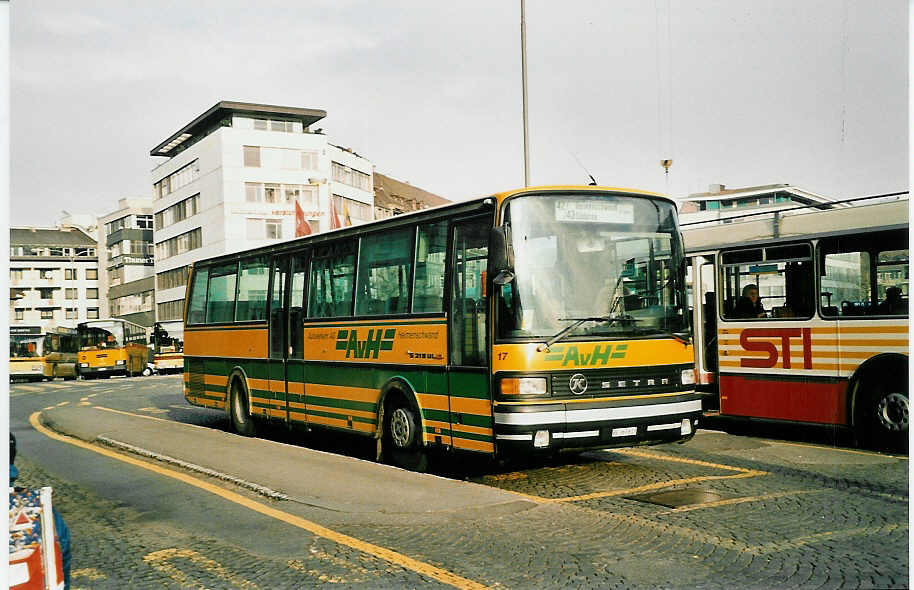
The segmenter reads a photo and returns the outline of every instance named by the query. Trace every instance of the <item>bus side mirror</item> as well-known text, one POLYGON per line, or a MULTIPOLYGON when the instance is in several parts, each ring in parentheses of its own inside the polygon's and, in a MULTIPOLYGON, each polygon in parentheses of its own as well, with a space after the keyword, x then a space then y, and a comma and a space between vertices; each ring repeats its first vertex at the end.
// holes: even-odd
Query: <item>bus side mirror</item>
POLYGON ((487 272, 488 276, 493 277, 494 285, 502 285, 510 283, 514 278, 514 255, 511 237, 511 230, 509 226, 501 226, 490 229, 489 250, 489 256, 487 272))

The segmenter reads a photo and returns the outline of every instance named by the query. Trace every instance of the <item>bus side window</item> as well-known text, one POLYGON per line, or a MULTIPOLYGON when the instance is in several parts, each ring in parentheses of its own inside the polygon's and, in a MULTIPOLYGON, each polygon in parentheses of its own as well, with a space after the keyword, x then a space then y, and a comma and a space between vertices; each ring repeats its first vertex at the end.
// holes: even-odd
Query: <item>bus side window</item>
POLYGON ((188 312, 187 321, 188 324, 202 324, 205 320, 206 299, 209 268, 198 269, 194 271, 190 297, 190 308, 188 312))
POLYGON ((409 282, 412 268, 413 229, 409 228, 370 235, 362 238, 359 256, 356 307, 356 315, 402 314, 408 312, 409 292, 409 282))
POLYGON ((352 316, 354 290, 356 241, 346 241, 333 243, 320 248, 315 252, 311 267, 308 314, 309 318, 352 316))
POLYGON ((419 226, 418 231, 416 249, 415 275, 412 313, 444 312, 444 293, 445 261, 447 241, 447 221, 442 221, 437 223, 419 226))
POLYGON ((238 283, 238 296, 235 311, 235 321, 257 321, 266 319, 267 294, 269 275, 267 257, 263 256, 241 261, 238 283))
POLYGON ((236 285, 237 263, 229 263, 222 265, 215 266, 210 269, 210 278, 207 292, 206 315, 206 323, 220 323, 233 321, 236 285))

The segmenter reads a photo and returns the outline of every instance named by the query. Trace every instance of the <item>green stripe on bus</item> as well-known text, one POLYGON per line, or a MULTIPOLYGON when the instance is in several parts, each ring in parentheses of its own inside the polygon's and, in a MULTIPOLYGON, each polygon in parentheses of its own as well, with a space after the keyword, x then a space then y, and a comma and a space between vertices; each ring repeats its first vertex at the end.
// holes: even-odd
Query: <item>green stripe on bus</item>
POLYGON ((426 433, 436 435, 449 436, 456 438, 486 442, 492 442, 494 436, 474 433, 463 432, 454 430, 442 429, 441 432, 437 432, 435 428, 427 427, 425 430, 426 433))
POLYGON ((346 400, 306 395, 304 403, 308 406, 312 404, 320 406, 371 412, 376 412, 377 408, 377 404, 373 403, 346 400))
MULTIPOLYGON (((348 421, 349 415, 344 413, 342 414, 317 410, 309 408, 304 412, 308 415, 311 415, 343 420, 344 421, 348 421)), ((352 421, 373 425, 376 425, 376 420, 371 418, 366 418, 358 416, 352 416, 352 421)))
POLYGON ((423 418, 427 420, 432 420, 444 422, 449 424, 450 420, 449 413, 446 411, 430 409, 423 409, 422 412, 423 418))

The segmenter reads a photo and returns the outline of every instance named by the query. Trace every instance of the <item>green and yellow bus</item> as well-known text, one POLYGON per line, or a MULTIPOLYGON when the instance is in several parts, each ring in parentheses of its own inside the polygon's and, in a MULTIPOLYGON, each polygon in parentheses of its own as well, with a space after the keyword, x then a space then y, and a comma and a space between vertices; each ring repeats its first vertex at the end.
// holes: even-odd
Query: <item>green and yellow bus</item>
POLYGON ((10 326, 10 349, 9 370, 10 380, 52 380, 58 377, 66 379, 75 379, 78 344, 76 329, 60 327, 45 334, 39 326, 10 326))
POLYGON ((659 195, 633 190, 596 187, 553 186, 516 190, 201 261, 193 266, 185 312, 185 398, 192 404, 227 411, 238 433, 253 435, 256 419, 340 429, 378 439, 379 456, 407 467, 422 468, 429 446, 499 455, 684 441, 694 435, 702 405, 694 389, 694 362, 685 296, 684 261, 675 203, 659 195))
POLYGON ((78 372, 83 379, 121 375, 129 377, 142 374, 147 365, 150 350, 146 345, 146 328, 122 319, 112 318, 81 322, 76 326, 79 335, 78 372))

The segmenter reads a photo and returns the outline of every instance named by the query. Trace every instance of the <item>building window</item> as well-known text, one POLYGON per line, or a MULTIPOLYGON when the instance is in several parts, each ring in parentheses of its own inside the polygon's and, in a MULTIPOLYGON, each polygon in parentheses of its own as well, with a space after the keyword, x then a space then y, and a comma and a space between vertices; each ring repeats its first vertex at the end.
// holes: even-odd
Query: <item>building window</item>
POLYGON ((163 321, 178 320, 183 319, 184 299, 171 301, 157 304, 157 317, 158 321, 163 321))
POLYGON ((124 273, 124 266, 119 266, 113 268, 107 269, 109 286, 114 286, 122 284, 124 273))
POLYGON ((336 162, 332 162, 331 171, 333 180, 365 191, 372 191, 372 186, 371 175, 356 170, 336 162))
POLYGON ((149 242, 136 240, 132 240, 134 241, 130 241, 130 253, 134 255, 143 256, 147 254, 148 250, 148 246, 149 242))
POLYGON ((162 290, 174 288, 186 285, 187 279, 187 266, 183 266, 178 268, 162 272, 157 274, 157 285, 158 289, 162 290))
POLYGON ((76 280, 77 278, 77 274, 76 269, 65 269, 64 273, 65 275, 64 279, 67 280, 76 280))
POLYGON ((202 235, 200 227, 156 244, 156 257, 159 261, 200 248, 202 245, 202 235))
POLYGON ((140 229, 153 229, 153 222, 152 215, 136 215, 135 218, 136 227, 140 229))
POLYGON ((24 277, 24 269, 10 269, 10 277, 11 281, 21 281, 24 277))
POLYGON ((155 229, 160 230, 173 224, 184 220, 198 213, 199 199, 199 193, 198 193, 171 206, 155 214, 155 229))
POLYGON ((59 269, 39 269, 39 279, 54 279, 54 272, 59 269))
POLYGON ((24 310, 20 309, 15 309, 14 312, 14 319, 17 320, 24 320, 24 310))
POLYGON ((332 197, 335 210, 341 221, 344 226, 355 225, 368 222, 372 220, 372 207, 366 204, 338 195, 333 195, 332 197))
POLYGON ((66 308, 65 313, 65 319, 69 320, 73 320, 78 319, 78 315, 77 308, 66 308))
POLYGON ((87 288, 86 291, 86 298, 91 300, 92 299, 98 299, 98 288, 87 288))
POLYGON ((98 270, 93 268, 88 268, 90 269, 86 269, 86 280, 97 280, 98 278, 98 270))
POLYGON ((127 227, 128 216, 125 216, 107 223, 106 228, 107 234, 110 235, 114 233, 127 227))
POLYGON ((162 198, 183 187, 197 179, 200 173, 198 160, 194 161, 154 184, 154 194, 156 198, 162 198))
POLYGON ((304 128, 302 121, 294 121, 263 119, 259 119, 235 116, 232 122, 232 126, 239 129, 285 132, 290 133, 302 133, 304 128))
POLYGON ((55 289, 51 288, 39 288, 38 290, 40 299, 49 300, 54 298, 54 293, 55 289))
POLYGON ((247 218, 247 239, 252 240, 275 239, 282 239, 282 220, 247 218))
POLYGON ((245 182, 245 201, 250 202, 285 203, 290 205, 297 201, 305 209, 317 210, 318 204, 318 187, 314 185, 306 185, 245 182))
POLYGON ((318 156, 318 152, 312 151, 301 151, 301 168, 305 170, 319 170, 318 156))
POLYGON ((261 167, 261 161, 260 146, 243 146, 243 159, 245 167, 261 167))
POLYGON ((67 300, 77 300, 78 298, 77 291, 79 291, 75 288, 69 288, 65 289, 65 297, 63 297, 67 300))
POLYGON ((99 317, 99 308, 95 307, 89 307, 91 308, 87 308, 87 319, 98 319, 99 317))
POLYGON ((40 316, 42 320, 53 320, 54 318, 54 310, 52 309, 44 309, 40 310, 40 316))

